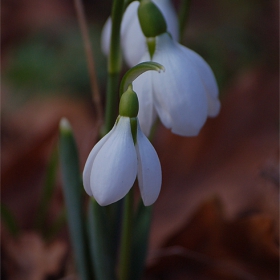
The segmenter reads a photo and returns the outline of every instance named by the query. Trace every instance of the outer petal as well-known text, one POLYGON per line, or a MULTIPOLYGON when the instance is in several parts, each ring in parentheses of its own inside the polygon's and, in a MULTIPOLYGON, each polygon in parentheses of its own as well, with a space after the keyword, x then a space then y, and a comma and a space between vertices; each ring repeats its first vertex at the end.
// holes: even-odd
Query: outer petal
POLYGON ((116 125, 115 124, 111 131, 107 134, 97 143, 96 144, 91 151, 86 161, 83 173, 83 183, 85 190, 86 191, 88 195, 93 196, 92 191, 90 185, 90 177, 94 160, 95 160, 96 156, 102 147, 108 139, 112 134, 116 127, 116 125))
POLYGON ((166 33, 157 37, 157 48, 152 60, 165 66, 165 72, 159 75, 155 75, 158 73, 152 73, 152 78, 155 106, 161 120, 166 127, 171 129, 173 133, 185 136, 196 136, 205 122, 207 117, 207 101, 206 90, 196 69, 192 66, 190 61, 183 51, 179 48, 171 38, 166 33))
MULTIPOLYGON (((131 28, 131 23, 135 18, 136 20, 136 24, 138 20, 137 15, 137 10, 139 3, 138 1, 133 1, 127 8, 125 12, 122 20, 121 29, 122 43, 124 39, 123 36, 127 31, 127 30, 131 28)), ((102 31, 101 38, 101 47, 104 54, 107 55, 109 54, 110 46, 110 40, 112 27, 112 20, 110 16, 105 23, 105 24, 102 31)), ((139 25, 139 30, 141 36, 142 32, 139 25)), ((139 59, 140 59, 143 53, 141 53, 139 59)))
POLYGON ((145 40, 146 40, 142 32, 138 19, 137 10, 139 5, 139 1, 133 1, 127 8, 123 17, 121 29, 121 42, 124 58, 128 66, 132 67, 136 65, 139 61, 144 53, 146 49, 146 45, 145 40))
POLYGON ((98 203, 103 206, 116 202, 125 196, 132 186, 135 180, 137 172, 137 158, 132 136, 131 132, 130 121, 129 117, 121 117, 118 122, 114 131, 100 149, 94 160, 90 177, 90 182, 93 195, 98 203))
MULTIPOLYGON (((154 106, 153 96, 152 89, 152 82, 151 71, 147 71, 139 76, 133 83, 133 88, 136 93, 137 93, 139 104, 138 120, 139 120, 142 131, 144 132, 147 137, 150 133, 151 128, 155 121, 157 115, 154 106)), ((148 61, 149 57, 148 53, 146 53, 141 61, 148 61)))
POLYGON ((160 162, 157 154, 154 148, 147 138, 142 132, 138 122, 137 134, 137 138, 136 149, 138 160, 138 181, 140 190, 144 205, 148 206, 154 203, 158 197, 160 192, 162 180, 162 175, 160 162))
POLYGON ((187 56, 189 58, 193 65, 197 70, 207 91, 208 107, 208 116, 213 117, 217 116, 220 110, 220 102, 218 98, 218 96, 219 92, 217 83, 214 74, 212 70, 205 60, 198 54, 190 49, 178 44, 177 44, 187 56))

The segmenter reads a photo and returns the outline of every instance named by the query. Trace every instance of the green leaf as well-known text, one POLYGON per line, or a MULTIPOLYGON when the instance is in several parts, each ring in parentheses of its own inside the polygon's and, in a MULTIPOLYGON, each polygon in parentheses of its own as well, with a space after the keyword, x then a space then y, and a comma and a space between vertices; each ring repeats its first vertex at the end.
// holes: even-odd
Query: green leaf
POLYGON ((112 247, 112 243, 110 241, 110 235, 111 235, 108 218, 105 207, 101 207, 92 197, 89 204, 88 215, 88 230, 90 247, 90 251, 96 279, 101 280, 110 280, 116 279, 115 272, 115 248, 112 247))
POLYGON ((120 86, 120 96, 127 90, 129 85, 140 75, 147 71, 151 70, 160 72, 165 70, 165 69, 161 64, 154 62, 150 61, 148 62, 144 62, 137 65, 133 67, 129 70, 126 73, 123 77, 120 86))
POLYGON ((5 225, 7 229, 8 229, 12 236, 16 237, 19 233, 20 230, 17 222, 14 216, 8 208, 8 207, 1 203, 1 217, 2 221, 5 225))
POLYGON ((78 153, 70 124, 66 119, 62 119, 60 125, 60 133, 59 146, 61 166, 63 186, 64 195, 65 199, 68 223, 70 234, 70 236, 74 252, 76 263, 80 279, 85 280, 93 279, 91 273, 89 261, 89 255, 86 236, 86 232, 85 215, 83 214, 82 203, 82 187, 80 175, 78 153))
POLYGON ((139 203, 138 209, 134 221, 132 247, 132 254, 130 275, 130 279, 136 280, 140 280, 144 269, 148 246, 149 236, 151 220, 152 206, 145 207, 141 199, 139 203))

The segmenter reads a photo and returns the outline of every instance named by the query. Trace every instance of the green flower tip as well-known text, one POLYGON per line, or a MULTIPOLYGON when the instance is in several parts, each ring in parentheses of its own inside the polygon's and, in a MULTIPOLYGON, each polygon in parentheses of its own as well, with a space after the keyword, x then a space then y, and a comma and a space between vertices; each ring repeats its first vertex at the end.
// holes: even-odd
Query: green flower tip
POLYGON ((139 108, 139 104, 137 94, 133 91, 132 86, 133 85, 129 85, 128 89, 122 95, 120 100, 119 109, 119 114, 122 116, 130 117, 131 118, 137 117, 139 108))
POLYGON ((71 132, 72 130, 71 126, 68 120, 64 117, 60 120, 60 122, 59 127, 60 125, 60 130, 63 132, 71 132))
POLYGON ((141 27, 143 32, 146 37, 155 37, 167 31, 167 26, 164 17, 161 12, 155 4, 150 0, 142 0, 138 8, 138 16, 140 24, 141 27))

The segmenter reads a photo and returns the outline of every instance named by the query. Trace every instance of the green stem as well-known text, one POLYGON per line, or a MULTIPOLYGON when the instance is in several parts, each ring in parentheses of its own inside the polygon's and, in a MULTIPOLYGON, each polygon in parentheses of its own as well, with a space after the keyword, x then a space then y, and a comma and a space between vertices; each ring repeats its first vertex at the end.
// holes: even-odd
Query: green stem
POLYGON ((105 125, 103 133, 104 135, 108 133, 112 128, 115 122, 117 115, 117 109, 118 95, 119 73, 110 73, 108 74, 107 83, 106 104, 105 121, 105 125))
POLYGON ((122 280, 128 280, 130 277, 130 263, 132 254, 131 249, 132 245, 132 241, 133 219, 133 190, 130 190, 128 194, 127 194, 125 198, 124 209, 123 217, 122 234, 121 244, 120 259, 120 268, 119 279, 122 280))
POLYGON ((112 29, 110 45, 110 50, 108 64, 108 72, 111 74, 115 73, 119 73, 121 69, 121 58, 120 37, 120 30, 123 12, 124 6, 124 0, 114 0, 113 4, 111 18, 112 16, 112 29))
POLYGON ((180 43, 182 43, 184 34, 184 31, 186 27, 189 16, 189 12, 190 8, 191 0, 181 0, 180 10, 179 17, 179 27, 180 43))
POLYGON ((124 0, 115 0, 113 3, 111 18, 112 16, 112 29, 110 45, 110 50, 108 62, 107 92, 106 93, 106 104, 105 123, 104 134, 108 133, 114 125, 115 120, 117 116, 117 108, 118 94, 119 78, 121 69, 121 65, 122 58, 121 58, 120 35, 120 31, 121 23, 124 7, 124 0))

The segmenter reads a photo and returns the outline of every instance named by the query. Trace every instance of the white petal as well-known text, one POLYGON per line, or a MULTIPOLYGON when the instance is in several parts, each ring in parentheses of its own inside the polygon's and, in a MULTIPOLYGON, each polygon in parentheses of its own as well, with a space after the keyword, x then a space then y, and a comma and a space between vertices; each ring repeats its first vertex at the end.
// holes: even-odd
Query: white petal
POLYGON ((135 13, 135 17, 131 20, 129 24, 126 25, 126 31, 122 32, 122 36, 121 41, 124 58, 128 66, 132 67, 139 63, 140 60, 147 48, 146 45, 146 39, 143 34, 138 20, 137 13, 136 11, 135 13))
POLYGON ((138 1, 134 1, 130 3, 126 9, 122 19, 121 28, 121 32, 124 33, 129 29, 131 25, 131 21, 138 18, 137 10, 139 5, 139 3, 138 1))
POLYGON ((98 152, 93 163, 92 170, 90 177, 90 182, 93 195, 98 203, 103 206, 116 202, 125 196, 132 186, 135 180, 137 172, 137 158, 130 127, 130 119, 126 117, 121 117, 114 131, 98 152))
POLYGON ((197 71, 191 64, 189 59, 184 53, 166 33, 157 37, 157 48, 153 58, 153 61, 163 64, 166 70, 162 73, 152 73, 152 78, 155 106, 161 120, 166 127, 171 129, 173 133, 185 136, 196 136, 206 121, 207 115, 207 99, 206 90, 197 71))
MULTIPOLYGON (((131 23, 132 21, 136 21, 136 25, 138 20, 137 15, 137 9, 139 5, 139 1, 133 1, 127 8, 123 16, 122 22, 121 25, 121 33, 122 39, 121 37, 122 46, 124 45, 123 42, 125 40, 123 35, 131 28, 131 23)), ((112 28, 112 20, 110 16, 105 23, 105 24, 102 30, 101 39, 101 46, 102 50, 105 55, 108 55, 110 50, 110 44, 112 28)), ((139 34, 143 36, 141 30, 139 25, 139 34)), ((144 42, 141 44, 145 46, 145 41, 144 36, 142 40, 144 42)), ((143 51, 139 56, 138 62, 141 57, 143 53, 143 51)))
POLYGON ((105 24, 102 31, 101 38, 101 46, 102 52, 106 55, 108 55, 110 50, 111 29, 112 21, 110 16, 105 23, 105 24))
POLYGON ((140 126, 142 130, 146 136, 149 136, 151 129, 151 128, 155 121, 156 117, 156 112, 154 106, 153 96, 152 89, 151 71, 141 74, 133 83, 133 88, 135 92, 136 92, 138 97, 139 105, 138 119, 140 123, 140 126))
POLYGON ((92 191, 90 185, 90 176, 92 169, 93 163, 96 157, 96 156, 104 144, 112 134, 116 127, 116 125, 114 125, 114 126, 110 132, 106 134, 103 138, 98 141, 91 151, 86 161, 83 172, 83 183, 85 190, 86 191, 88 195, 93 196, 92 191))
POLYGON ((158 197, 160 192, 162 180, 162 175, 160 162, 157 154, 154 148, 147 138, 142 132, 138 122, 137 134, 137 138, 136 149, 138 160, 138 181, 140 190, 144 205, 148 206, 154 203, 158 197))
POLYGON ((220 108, 220 102, 218 98, 218 96, 219 92, 217 83, 214 74, 212 70, 205 60, 198 54, 195 52, 181 45, 180 46, 181 48, 191 61, 194 67, 197 69, 206 89, 208 102, 208 116, 213 117, 214 117, 219 114, 220 108))

